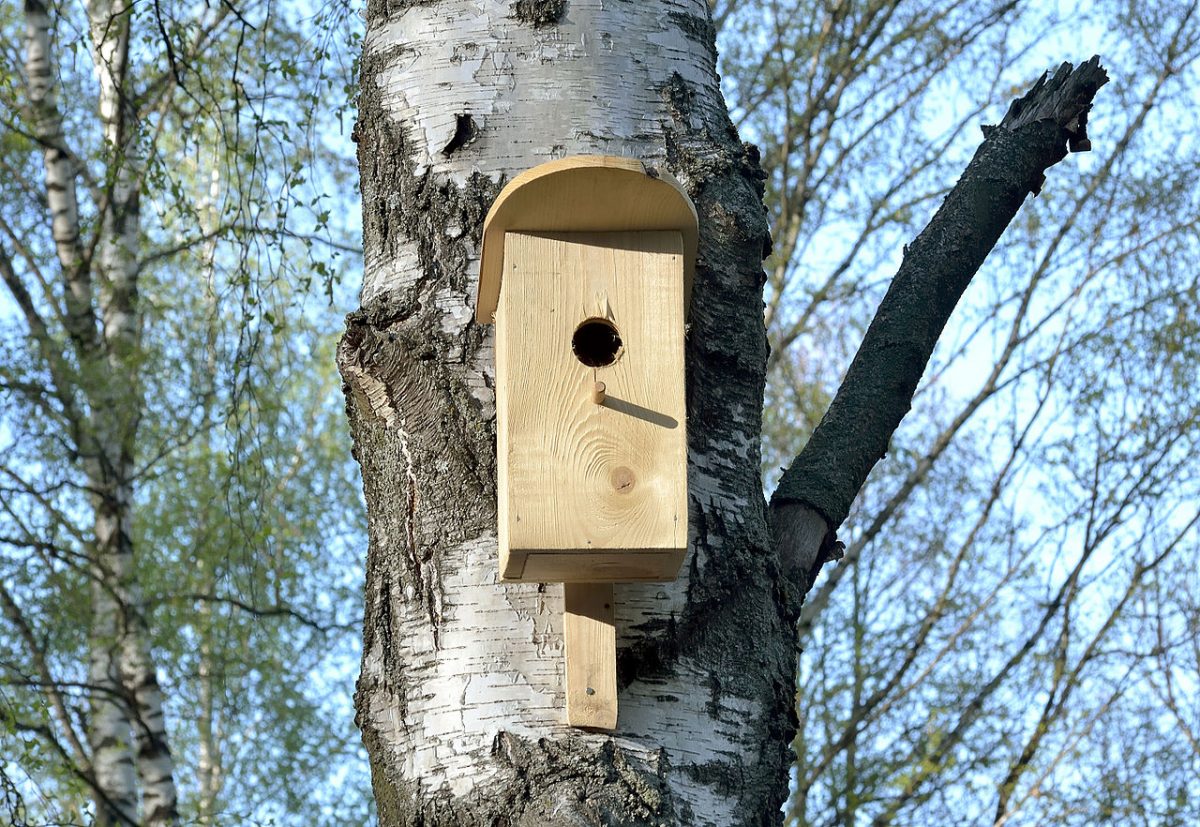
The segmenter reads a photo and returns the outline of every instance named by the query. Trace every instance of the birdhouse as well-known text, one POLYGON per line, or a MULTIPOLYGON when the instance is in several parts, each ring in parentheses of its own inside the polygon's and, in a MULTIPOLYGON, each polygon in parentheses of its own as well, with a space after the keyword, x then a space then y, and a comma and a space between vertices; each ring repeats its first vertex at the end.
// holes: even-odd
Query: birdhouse
POLYGON ((518 176, 501 191, 485 220, 477 312, 479 322, 495 321, 500 573, 505 580, 545 582, 669 581, 675 578, 687 547, 686 436, 684 378, 684 317, 698 234, 695 210, 679 185, 662 174, 648 175, 640 162, 628 158, 581 156, 548 162, 518 176))
MULTIPOLYGON (((697 246, 697 216, 679 183, 628 158, 579 155, 542 164, 514 178, 500 193, 485 219, 476 318, 496 325, 496 376, 499 570, 503 580, 587 584, 674 580, 688 547, 685 383, 684 378, 684 325, 697 246)), ((612 587, 567 586, 568 711, 572 710, 572 627, 586 630, 584 636, 611 634, 612 587)), ((601 707, 599 717, 579 725, 615 725, 615 648, 612 664, 592 663, 613 672, 597 678, 612 690, 611 710, 594 690, 583 699, 601 707), (610 713, 613 723, 594 723, 610 713)))

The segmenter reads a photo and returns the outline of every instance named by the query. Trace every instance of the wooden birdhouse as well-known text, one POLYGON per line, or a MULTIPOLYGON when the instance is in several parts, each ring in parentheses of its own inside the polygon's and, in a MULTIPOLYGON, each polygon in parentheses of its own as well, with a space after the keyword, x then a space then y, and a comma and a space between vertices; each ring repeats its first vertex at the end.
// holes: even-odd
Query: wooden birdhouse
MULTIPOLYGON (((677 182, 626 157, 576 156, 542 164, 516 177, 502 190, 485 219, 476 318, 496 325, 496 366, 499 568, 503 580, 586 584, 673 580, 688 548, 685 384, 684 380, 684 323, 696 253, 697 221, 694 207, 677 182)), ((615 654, 600 682, 611 685, 612 703, 596 698, 596 687, 575 682, 583 700, 599 709, 598 716, 580 718, 572 708, 572 626, 606 636, 612 633, 612 588, 567 588, 568 709, 573 723, 588 726, 615 726, 615 654)))

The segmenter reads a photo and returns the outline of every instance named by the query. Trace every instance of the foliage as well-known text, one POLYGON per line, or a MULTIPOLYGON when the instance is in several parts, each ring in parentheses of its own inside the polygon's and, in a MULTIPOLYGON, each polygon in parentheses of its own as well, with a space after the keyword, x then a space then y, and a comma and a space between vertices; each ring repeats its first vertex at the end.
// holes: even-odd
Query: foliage
MULTIPOLYGON (((333 367, 334 296, 357 251, 347 112, 358 24, 343 5, 310 10, 267 3, 197 5, 165 1, 129 9, 128 133, 117 146, 103 132, 95 34, 79 6, 50 7, 50 39, 59 112, 79 191, 78 227, 102 312, 118 285, 101 262, 115 181, 135 173, 141 202, 136 242, 136 347, 118 355, 137 381, 117 390, 113 419, 136 431, 130 530, 140 604, 166 698, 166 721, 185 821, 207 823, 363 823, 369 819, 368 783, 347 696, 358 644, 359 502, 333 367)), ((29 90, 25 16, 6 5, 0 15, 6 48, 0 56, 0 250, 12 276, 0 302, 0 567, 7 601, 0 632, 0 767, 11 818, 33 823, 85 823, 93 812, 87 744, 74 753, 67 730, 84 740, 96 692, 87 667, 100 559, 95 555, 94 500, 79 447, 78 421, 99 421, 87 389, 117 374, 96 372, 71 335, 65 291, 69 270, 57 259, 47 200, 46 143, 29 90), (84 401, 76 412, 60 400, 66 363, 67 396, 84 401), (31 333, 33 316, 47 325, 43 341, 31 333), (68 720, 55 715, 53 697, 62 699, 68 720)))

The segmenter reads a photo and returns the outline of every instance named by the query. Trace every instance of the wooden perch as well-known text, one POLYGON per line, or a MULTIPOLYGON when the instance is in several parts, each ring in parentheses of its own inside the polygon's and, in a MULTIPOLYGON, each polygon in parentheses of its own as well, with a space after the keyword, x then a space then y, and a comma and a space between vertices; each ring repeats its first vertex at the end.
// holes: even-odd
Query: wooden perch
POLYGON ((1051 76, 1045 75, 1022 97, 1014 101, 999 126, 985 126, 983 143, 927 227, 905 251, 904 258, 833 401, 805 447, 784 474, 771 500, 771 513, 780 559, 787 576, 806 593, 817 571, 835 549, 834 537, 871 469, 885 455, 890 438, 910 408, 913 395, 948 318, 973 277, 1030 192, 1037 194, 1045 180, 1045 171, 1071 152, 1088 150, 1087 115, 1097 90, 1109 80, 1097 56, 1075 68, 1066 62, 1051 76))

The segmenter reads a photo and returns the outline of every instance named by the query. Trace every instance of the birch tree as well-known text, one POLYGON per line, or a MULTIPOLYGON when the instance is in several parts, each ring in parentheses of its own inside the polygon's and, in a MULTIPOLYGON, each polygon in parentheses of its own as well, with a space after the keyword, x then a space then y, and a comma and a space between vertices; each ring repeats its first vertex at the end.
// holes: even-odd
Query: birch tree
POLYGON ((946 319, 1001 232, 1067 150, 1087 148, 1086 112, 1105 75, 1096 60, 1061 68, 1036 84, 993 126, 927 228, 912 241, 830 409, 767 503, 759 478, 763 393, 768 351, 762 311, 763 257, 770 251, 759 152, 737 138, 717 82, 713 22, 706 3, 619 4, 538 2, 368 4, 356 139, 363 192, 365 261, 361 308, 350 316, 338 356, 368 509, 369 533, 363 659, 356 701, 382 824, 769 824, 781 821, 797 719, 793 702, 796 618, 817 571, 839 549, 835 533, 906 410, 946 319), (561 586, 499 583, 496 570, 493 363, 491 332, 471 322, 481 220, 504 179, 545 159, 583 153, 626 155, 683 181, 700 215, 701 239, 687 341, 690 555, 677 582, 616 587, 620 719, 613 735, 570 730, 562 724, 561 586))
MULTIPOLYGON (((62 326, 74 360, 66 356, 6 254, 2 264, 4 280, 47 364, 53 385, 47 397, 57 402, 55 413, 70 421, 72 447, 83 463, 89 505, 94 515, 95 573, 91 594, 93 607, 88 682, 94 688, 87 739, 91 755, 86 765, 95 781, 97 817, 104 823, 133 822, 137 809, 135 777, 142 779, 148 824, 174 824, 178 815, 174 766, 164 727, 163 701, 145 623, 141 591, 133 569, 130 525, 137 416, 129 416, 125 403, 142 395, 135 356, 140 333, 136 249, 140 230, 141 192, 136 183, 146 167, 132 112, 133 90, 129 73, 130 8, 121 2, 90 4, 87 22, 98 88, 97 109, 106 154, 116 161, 94 185, 99 203, 98 228, 90 244, 80 225, 79 178, 84 163, 67 146, 55 66, 49 8, 37 1, 26 4, 25 73, 33 139, 44 153, 44 185, 63 297, 62 326), (137 762, 125 746, 129 732, 135 733, 137 762), (132 705, 119 702, 128 691, 132 705)), ((9 233, 9 244, 21 243, 16 233, 9 233)))
POLYGON ((335 823, 365 818, 362 797, 312 793, 334 756, 348 756, 341 769, 353 776, 353 750, 332 723, 308 674, 324 664, 349 621, 342 609, 346 583, 328 581, 350 528, 328 512, 354 503, 342 447, 324 423, 339 411, 316 388, 331 378, 309 288, 332 288, 334 252, 353 250, 327 200, 306 178, 340 174, 320 156, 325 136, 308 132, 318 99, 334 82, 328 53, 308 43, 299 20, 266 4, 195 6, 100 0, 76 7, 31 1, 0 10, 5 46, 0 57, 0 492, 0 764, 11 817, 32 823, 130 825, 247 823, 322 799, 335 823), (274 769, 282 778, 268 788, 256 774, 274 769), (277 739, 269 744, 253 736, 265 722, 277 739))

